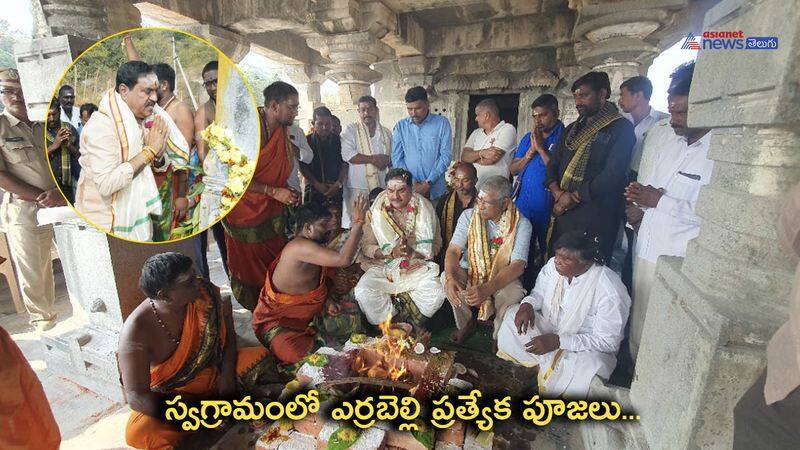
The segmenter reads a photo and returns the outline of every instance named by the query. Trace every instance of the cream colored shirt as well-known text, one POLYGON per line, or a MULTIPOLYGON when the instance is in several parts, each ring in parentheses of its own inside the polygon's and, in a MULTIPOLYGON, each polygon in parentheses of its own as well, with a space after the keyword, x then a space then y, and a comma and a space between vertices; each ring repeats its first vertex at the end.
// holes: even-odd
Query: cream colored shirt
MULTIPOLYGON (((80 136, 80 155, 81 174, 78 182, 75 205, 79 213, 99 227, 104 230, 110 230, 112 224, 113 214, 112 203, 114 194, 130 184, 133 179, 134 171, 133 166, 127 161, 122 161, 120 141, 117 136, 112 118, 98 110, 89 120, 84 127, 80 136)), ((164 167, 154 169, 158 171, 167 169, 168 163, 164 167)), ((142 170, 152 170, 148 167, 142 170)))

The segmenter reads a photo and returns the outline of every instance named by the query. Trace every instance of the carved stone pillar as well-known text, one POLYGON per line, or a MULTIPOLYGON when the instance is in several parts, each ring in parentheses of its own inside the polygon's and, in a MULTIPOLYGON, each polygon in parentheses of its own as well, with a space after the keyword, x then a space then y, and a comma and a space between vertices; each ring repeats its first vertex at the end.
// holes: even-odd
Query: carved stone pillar
POLYGON ((581 18, 574 31, 575 44, 574 48, 576 61, 582 66, 588 67, 595 71, 608 72, 611 83, 611 99, 615 101, 618 96, 619 86, 625 79, 646 73, 647 69, 660 50, 657 46, 646 41, 647 37, 657 30, 668 21, 670 14, 666 10, 646 8, 629 11, 614 11, 613 4, 605 4, 611 12, 606 14, 602 4, 588 10, 584 8, 581 12, 581 18))
POLYGON ((308 129, 313 115, 313 109, 323 105, 321 95, 320 85, 325 81, 325 68, 318 65, 296 65, 286 67, 285 71, 299 92, 300 110, 297 118, 300 122, 300 126, 304 129, 308 129))
POLYGON ((15 56, 31 118, 35 120, 44 120, 47 108, 60 77, 78 55, 96 41, 112 33, 139 26, 141 22, 139 11, 128 2, 117 0, 103 2, 96 0, 34 0, 32 6, 37 37, 31 41, 18 43, 15 48, 15 56))
POLYGON ((656 281, 651 292, 634 379, 630 395, 651 448, 731 448, 733 433, 733 407, 764 369, 765 344, 788 316, 788 300, 794 265, 778 248, 775 226, 778 212, 790 188, 800 180, 800 169, 797 103, 797 71, 800 52, 798 24, 800 13, 792 4, 776 0, 724 0, 706 13, 704 29, 740 29, 753 36, 777 36, 781 47, 776 50, 700 51, 689 98, 688 122, 692 128, 713 128, 709 157, 715 162, 710 184, 701 189, 696 211, 703 220, 699 237, 689 243, 686 258, 660 258, 656 281), (764 22, 763 10, 782 20, 764 22))
POLYGON ((370 67, 374 63, 382 59, 390 53, 388 47, 369 32, 350 33, 310 38, 308 42, 310 47, 318 50, 322 56, 332 61, 325 75, 338 84, 341 107, 354 110, 357 100, 360 96, 370 94, 370 85, 382 78, 381 74, 370 67))

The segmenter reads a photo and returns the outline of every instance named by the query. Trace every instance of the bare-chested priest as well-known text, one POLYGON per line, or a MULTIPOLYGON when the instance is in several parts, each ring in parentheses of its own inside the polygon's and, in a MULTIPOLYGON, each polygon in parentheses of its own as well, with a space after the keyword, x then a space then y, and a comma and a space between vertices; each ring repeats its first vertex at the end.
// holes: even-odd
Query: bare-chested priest
POLYGON ((148 258, 143 265, 139 286, 147 298, 128 316, 122 328, 118 353, 121 376, 128 403, 132 411, 126 429, 126 442, 134 448, 159 449, 172 448, 188 434, 165 421, 161 413, 160 402, 179 394, 185 399, 226 398, 245 392, 260 396, 266 393, 266 384, 275 381, 274 360, 263 347, 237 348, 230 300, 221 298, 218 288, 196 275, 191 258, 178 253, 161 253, 148 258))
POLYGON ((326 277, 328 268, 346 267, 352 264, 359 247, 366 210, 366 200, 359 195, 352 204, 352 226, 348 239, 339 251, 327 248, 330 232, 331 211, 321 204, 312 202, 299 207, 295 215, 295 238, 286 245, 279 257, 274 260, 270 268, 253 314, 253 328, 258 339, 281 361, 287 364, 295 364, 313 350, 317 332, 311 324, 320 312, 335 315, 339 310, 338 304, 329 298, 326 277))

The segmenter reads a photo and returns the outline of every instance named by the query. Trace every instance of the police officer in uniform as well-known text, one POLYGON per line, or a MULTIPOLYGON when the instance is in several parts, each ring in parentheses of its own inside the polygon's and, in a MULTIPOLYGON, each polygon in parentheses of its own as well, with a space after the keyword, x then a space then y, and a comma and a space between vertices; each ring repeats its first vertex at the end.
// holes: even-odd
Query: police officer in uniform
POLYGON ((23 300, 30 317, 31 324, 40 332, 54 327, 56 316, 54 309, 55 290, 51 256, 51 250, 54 240, 52 225, 38 227, 36 216, 38 209, 66 205, 65 199, 54 184, 45 154, 43 122, 33 122, 29 119, 17 69, 0 69, 0 100, 5 108, 0 117, 0 188, 3 192, 0 204, 0 218, 5 228, 22 293, 23 300))

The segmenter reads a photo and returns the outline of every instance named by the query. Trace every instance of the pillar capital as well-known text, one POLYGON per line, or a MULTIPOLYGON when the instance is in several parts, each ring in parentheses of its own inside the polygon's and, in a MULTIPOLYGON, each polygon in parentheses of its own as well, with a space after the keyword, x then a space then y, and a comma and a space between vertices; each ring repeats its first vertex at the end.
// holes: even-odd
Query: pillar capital
POLYGON ((658 47, 649 41, 649 37, 669 22, 671 15, 667 10, 655 8, 644 8, 624 11, 612 10, 606 14, 601 10, 591 10, 582 15, 574 30, 574 55, 577 63, 595 70, 608 72, 611 83, 612 97, 616 94, 620 85, 625 79, 645 73, 650 64, 660 51, 658 47))
POLYGON ((363 95, 369 94, 371 84, 381 79, 382 75, 370 67, 370 65, 385 58, 391 51, 386 45, 369 32, 350 33, 308 38, 309 46, 319 51, 323 57, 333 62, 329 65, 325 75, 337 83, 342 105, 354 105, 358 98, 363 95))

